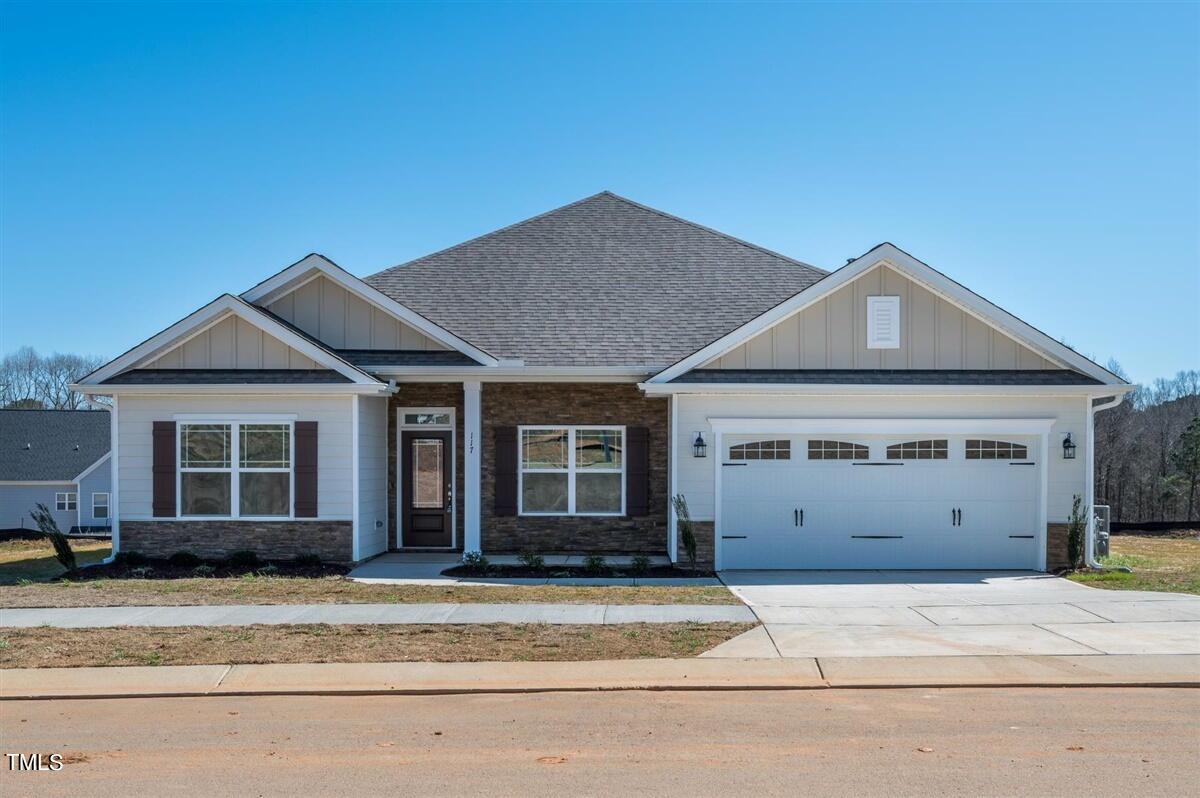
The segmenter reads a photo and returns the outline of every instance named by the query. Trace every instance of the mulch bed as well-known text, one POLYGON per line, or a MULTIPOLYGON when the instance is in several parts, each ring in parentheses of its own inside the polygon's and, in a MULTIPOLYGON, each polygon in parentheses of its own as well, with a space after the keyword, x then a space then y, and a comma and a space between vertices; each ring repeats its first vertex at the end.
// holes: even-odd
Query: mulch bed
POLYGON ((531 578, 634 578, 640 579, 710 577, 716 575, 710 570, 693 570, 668 566, 654 566, 641 571, 635 571, 627 567, 613 566, 603 570, 590 570, 583 566, 548 566, 540 569, 519 565, 489 565, 484 569, 475 568, 459 565, 442 571, 443 575, 458 577, 531 578))
POLYGON ((218 578, 239 577, 256 574, 261 575, 314 578, 345 575, 351 569, 342 565, 327 563, 312 563, 289 561, 265 561, 255 564, 241 564, 222 561, 205 560, 195 564, 178 564, 165 559, 135 558, 115 561, 107 565, 97 565, 79 569, 65 577, 74 582, 83 582, 114 579, 149 578, 160 580, 192 579, 198 575, 196 569, 199 564, 211 568, 212 572, 204 571, 204 575, 218 578))

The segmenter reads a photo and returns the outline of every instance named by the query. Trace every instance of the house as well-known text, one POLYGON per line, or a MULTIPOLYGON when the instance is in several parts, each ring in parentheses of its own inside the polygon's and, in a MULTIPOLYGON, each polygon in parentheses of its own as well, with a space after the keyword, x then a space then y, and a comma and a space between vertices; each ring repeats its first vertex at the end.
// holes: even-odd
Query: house
POLYGON ((580 552, 682 556, 670 496, 684 495, 699 534, 700 559, 721 568, 1053 568, 1065 561, 1065 531, 1074 495, 1090 504, 1093 413, 1133 389, 1120 378, 891 244, 882 244, 831 273, 606 192, 362 279, 313 254, 235 296, 226 293, 87 376, 76 389, 113 398, 114 545, 156 556, 186 550, 209 557, 244 548, 277 558, 311 551, 331 560, 360 561, 387 551, 580 552))
POLYGON ((111 522, 111 505, 109 449, 112 423, 106 411, 30 410, 0 410, 0 530, 38 529, 30 514, 40 503, 48 507, 61 532, 107 530, 111 522))

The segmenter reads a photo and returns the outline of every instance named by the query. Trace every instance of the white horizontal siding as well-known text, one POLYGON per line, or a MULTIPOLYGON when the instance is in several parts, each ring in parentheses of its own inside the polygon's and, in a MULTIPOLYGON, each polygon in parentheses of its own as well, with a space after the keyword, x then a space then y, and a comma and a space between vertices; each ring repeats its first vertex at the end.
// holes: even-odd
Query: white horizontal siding
POLYGON ((0 485, 0 529, 37 529, 36 523, 32 520, 31 513, 39 503, 44 504, 62 532, 68 532, 77 522, 76 511, 57 511, 56 506, 56 493, 76 493, 77 487, 73 482, 54 485, 0 485))
POLYGON ((708 419, 712 417, 775 418, 1055 418, 1049 441, 1048 496, 1048 523, 1065 522, 1069 516, 1073 495, 1083 495, 1086 457, 1085 447, 1086 401, 1083 397, 780 397, 675 396, 679 432, 671 455, 677 458, 677 491, 685 494, 692 516, 698 520, 714 520, 714 469, 720 467, 721 455, 711 444, 715 442, 708 419), (691 456, 695 431, 703 431, 710 446, 708 457, 702 459, 691 456), (1062 459, 1062 437, 1069 432, 1078 446, 1076 460, 1062 459))
POLYGON ((387 551, 387 398, 355 397, 359 404, 359 419, 358 424, 359 444, 358 448, 359 464, 359 531, 359 560, 387 551))
POLYGON ((171 421, 176 413, 204 413, 225 414, 258 413, 296 414, 296 420, 318 422, 318 512, 321 519, 351 520, 353 507, 352 471, 351 405, 347 397, 267 396, 148 396, 122 395, 118 405, 120 519, 125 520, 152 519, 152 427, 154 421, 171 421))

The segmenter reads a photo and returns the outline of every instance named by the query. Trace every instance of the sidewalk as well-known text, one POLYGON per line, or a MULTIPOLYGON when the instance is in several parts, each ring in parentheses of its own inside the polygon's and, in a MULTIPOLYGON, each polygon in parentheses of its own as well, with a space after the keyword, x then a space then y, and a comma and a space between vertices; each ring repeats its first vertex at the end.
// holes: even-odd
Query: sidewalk
POLYGON ((753 611, 744 605, 602 605, 580 604, 443 604, 218 605, 196 606, 0 609, 0 627, 23 627, 96 628, 126 626, 145 627, 308 624, 582 624, 673 623, 689 621, 758 623, 753 611))
POLYGON ((624 690, 735 690, 936 687, 981 687, 1200 686, 1200 655, 1153 655, 1149 656, 1110 656, 801 658, 766 660, 672 659, 575 662, 514 662, 234 665, 0 670, 0 700, 188 696, 284 695, 407 695, 624 690))

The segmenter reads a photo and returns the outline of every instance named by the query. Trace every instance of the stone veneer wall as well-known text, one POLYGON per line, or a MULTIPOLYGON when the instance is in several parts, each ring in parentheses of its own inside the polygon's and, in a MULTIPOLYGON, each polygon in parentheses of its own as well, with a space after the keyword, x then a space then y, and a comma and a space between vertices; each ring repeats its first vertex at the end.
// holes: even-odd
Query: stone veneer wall
POLYGON ((462 550, 464 515, 464 436, 463 432, 464 402, 462 383, 399 383, 398 389, 389 402, 387 427, 388 433, 388 549, 393 550, 398 549, 397 486, 397 423, 397 409, 402 408, 455 408, 455 493, 456 523, 455 549, 462 550))
POLYGON ((1064 523, 1048 523, 1047 528, 1047 558, 1046 569, 1050 571, 1067 567, 1069 563, 1068 556, 1068 531, 1069 525, 1064 523))
POLYGON ((647 398, 631 383, 488 383, 482 387, 482 463, 481 542, 484 553, 510 553, 530 549, 545 553, 625 553, 666 554, 667 543, 668 469, 669 442, 668 401, 647 398), (649 514, 644 517, 532 517, 495 515, 495 429, 500 426, 553 425, 619 425, 648 428, 649 472, 649 514))
POLYGON ((299 554, 314 553, 329 562, 350 562, 352 558, 352 521, 310 521, 162 520, 158 521, 121 521, 120 526, 120 552, 135 552, 151 557, 167 557, 179 551, 187 551, 204 558, 220 559, 237 550, 252 550, 265 559, 290 559, 299 554))
MULTIPOLYGON (((693 521, 693 529, 697 544, 697 556, 696 563, 698 568, 709 569, 714 568, 715 552, 715 523, 711 521, 693 521)), ((681 536, 677 536, 678 549, 676 567, 684 569, 691 568, 681 536)))

